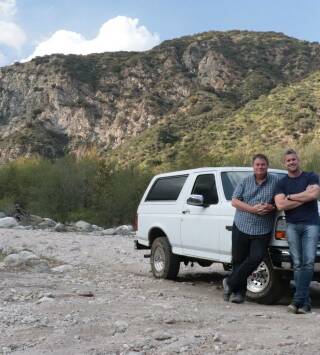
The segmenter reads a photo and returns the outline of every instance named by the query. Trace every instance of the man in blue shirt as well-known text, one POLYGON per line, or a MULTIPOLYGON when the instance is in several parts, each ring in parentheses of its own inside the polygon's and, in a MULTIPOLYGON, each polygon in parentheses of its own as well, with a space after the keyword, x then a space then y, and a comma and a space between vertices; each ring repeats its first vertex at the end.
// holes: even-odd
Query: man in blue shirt
POLYGON ((232 198, 232 204, 236 209, 232 233, 232 259, 233 269, 231 275, 223 280, 223 286, 224 290, 223 294, 224 300, 229 301, 231 296, 231 302, 238 303, 244 302, 245 292, 246 294, 247 279, 250 275, 259 265, 266 255, 274 222, 275 213, 274 198, 275 189, 278 179, 275 175, 268 174, 268 160, 266 156, 262 154, 257 154, 252 158, 254 174, 247 177, 240 182, 235 189, 232 198))
POLYGON ((293 263, 295 287, 295 293, 292 302, 288 307, 288 311, 292 313, 308 313, 311 309, 309 294, 309 286, 313 276, 314 268, 314 263, 319 235, 319 219, 317 199, 320 193, 319 178, 315 173, 302 171, 299 166, 299 159, 297 153, 292 149, 288 149, 285 153, 283 159, 284 164, 288 171, 288 175, 281 179, 277 185, 275 195, 275 202, 278 209, 285 211, 287 226, 287 234, 291 258, 293 263))

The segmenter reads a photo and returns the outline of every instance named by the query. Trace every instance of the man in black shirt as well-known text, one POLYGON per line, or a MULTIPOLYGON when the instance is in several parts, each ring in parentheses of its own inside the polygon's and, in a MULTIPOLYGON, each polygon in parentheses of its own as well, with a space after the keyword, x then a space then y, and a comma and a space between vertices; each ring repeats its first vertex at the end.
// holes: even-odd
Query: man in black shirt
POLYGON ((319 234, 319 219, 317 199, 320 193, 319 178, 315 173, 302 171, 299 166, 299 159, 296 152, 292 149, 288 149, 284 155, 283 161, 288 171, 288 175, 281 179, 277 184, 275 196, 275 202, 278 209, 285 211, 287 226, 287 234, 290 252, 293 263, 295 284, 296 290, 292 302, 288 307, 288 311, 294 313, 305 313, 310 312, 311 308, 309 293, 309 286, 313 276, 315 258, 319 234))

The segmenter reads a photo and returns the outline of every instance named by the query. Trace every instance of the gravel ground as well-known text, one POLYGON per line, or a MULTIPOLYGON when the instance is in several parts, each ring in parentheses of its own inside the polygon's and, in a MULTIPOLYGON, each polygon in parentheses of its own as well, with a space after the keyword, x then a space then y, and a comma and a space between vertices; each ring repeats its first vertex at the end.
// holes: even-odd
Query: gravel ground
POLYGON ((221 280, 226 274, 218 263, 208 268, 183 266, 177 281, 157 280, 152 277, 148 260, 142 256, 148 251, 134 251, 132 237, 118 236, 102 236, 93 234, 63 233, 35 230, 1 229, 0 234, 0 249, 6 254, 28 249, 51 265, 49 270, 30 267, 24 269, 5 266, 0 258, 0 354, 86 354, 90 355, 115 354, 255 354, 319 354, 320 343, 318 323, 320 319, 320 288, 318 283, 312 284, 313 313, 306 315, 293 315, 286 312, 286 306, 290 300, 290 294, 277 305, 267 306, 247 302, 241 305, 227 303, 222 300, 221 280))

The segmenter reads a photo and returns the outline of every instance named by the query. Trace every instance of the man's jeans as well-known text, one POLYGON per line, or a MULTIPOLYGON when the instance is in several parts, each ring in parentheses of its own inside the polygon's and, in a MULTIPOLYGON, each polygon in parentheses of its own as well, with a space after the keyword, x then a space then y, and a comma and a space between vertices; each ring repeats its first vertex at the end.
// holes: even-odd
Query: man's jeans
POLYGON ((319 235, 319 225, 296 224, 288 223, 287 226, 287 233, 290 252, 293 263, 295 287, 296 288, 293 301, 298 307, 302 307, 304 305, 310 305, 309 292, 309 286, 313 277, 314 267, 314 263, 319 235))

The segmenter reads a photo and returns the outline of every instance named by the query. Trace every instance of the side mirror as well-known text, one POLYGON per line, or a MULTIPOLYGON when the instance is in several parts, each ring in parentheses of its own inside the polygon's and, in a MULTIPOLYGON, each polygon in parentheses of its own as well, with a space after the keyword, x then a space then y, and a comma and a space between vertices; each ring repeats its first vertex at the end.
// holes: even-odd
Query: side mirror
POLYGON ((187 204, 189 204, 195 206, 203 206, 204 208, 204 199, 203 195, 196 194, 192 194, 187 200, 187 204))

